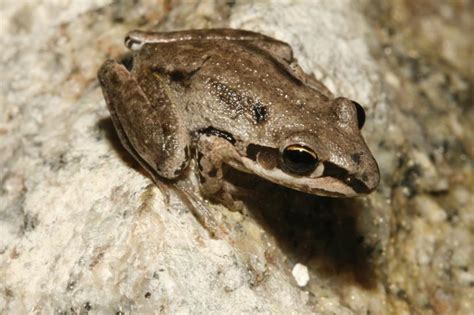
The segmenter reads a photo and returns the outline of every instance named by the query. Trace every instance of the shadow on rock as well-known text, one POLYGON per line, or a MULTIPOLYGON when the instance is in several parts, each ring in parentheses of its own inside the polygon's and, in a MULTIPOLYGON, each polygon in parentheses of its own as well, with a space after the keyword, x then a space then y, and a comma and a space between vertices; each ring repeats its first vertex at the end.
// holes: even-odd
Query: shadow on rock
POLYGON ((105 118, 98 121, 96 125, 99 130, 104 134, 107 141, 112 145, 113 149, 117 152, 119 156, 126 164, 128 166, 132 168, 145 176, 149 177, 148 173, 144 170, 128 151, 125 148, 122 144, 116 131, 111 118, 105 118))
POLYGON ((242 197, 250 212, 262 226, 274 236, 282 250, 288 257, 290 261, 304 263, 310 268, 317 266, 319 276, 333 278, 340 275, 347 279, 348 273, 356 283, 365 288, 373 288, 377 281, 373 262, 374 248, 364 243, 364 236, 357 226, 359 217, 364 208, 358 199, 343 199, 319 197, 296 191, 277 185, 253 176, 228 169, 226 178, 230 181, 246 190, 255 192, 254 197, 250 194, 242 197))
MULTIPOLYGON (((376 280, 372 258, 374 249, 367 245, 364 241, 364 237, 357 227, 357 221, 360 214, 364 209, 357 199, 341 199, 318 197, 286 188, 251 175, 242 173, 226 167, 226 180, 241 188, 248 193, 237 197, 243 200, 252 216, 269 232, 274 236, 283 252, 288 256, 289 260, 306 264, 311 269, 317 265, 319 276, 333 278, 339 275, 346 277, 351 274, 356 283, 366 288, 374 287, 376 280)), ((145 176, 149 177, 148 173, 140 166, 122 145, 110 118, 99 120, 97 126, 104 134, 115 150, 126 164, 145 176)))

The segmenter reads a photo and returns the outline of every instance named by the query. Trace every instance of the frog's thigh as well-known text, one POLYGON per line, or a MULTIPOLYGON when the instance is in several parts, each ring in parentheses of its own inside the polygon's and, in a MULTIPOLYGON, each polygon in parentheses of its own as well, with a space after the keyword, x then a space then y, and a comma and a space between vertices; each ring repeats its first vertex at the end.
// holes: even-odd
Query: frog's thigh
POLYGON ((119 137, 124 147, 149 171, 155 168, 151 153, 147 144, 148 141, 144 135, 149 135, 149 131, 154 131, 153 144, 158 145, 163 142, 163 135, 159 124, 159 120, 144 121, 143 111, 150 107, 147 99, 143 92, 139 87, 136 81, 123 66, 114 61, 106 61, 99 70, 98 75, 107 105, 119 137))
POLYGON ((308 74, 303 71, 299 65, 296 60, 295 60, 290 63, 289 67, 294 75, 308 86, 328 97, 331 98, 334 96, 326 86, 311 75, 308 74))
POLYGON ((170 32, 158 32, 132 31, 128 33, 125 39, 125 45, 132 50, 138 50, 146 43, 164 43, 186 41, 227 40, 228 41, 243 41, 250 42, 254 45, 290 63, 293 57, 292 48, 286 43, 258 33, 249 31, 232 29, 211 29, 207 30, 193 30, 170 32))
POLYGON ((159 121, 162 129, 164 141, 162 146, 154 149, 161 151, 160 158, 156 162, 159 169, 162 175, 167 178, 173 178, 179 176, 183 169, 187 167, 189 160, 189 136, 188 131, 180 112, 174 103, 171 102, 164 87, 163 79, 147 70, 137 73, 137 78, 140 87, 146 95, 150 105, 150 109, 142 113, 146 115, 152 112, 153 116, 147 119, 159 121))
MULTIPOLYGON (((185 153, 178 150, 177 146, 172 146, 168 144, 172 139, 167 139, 163 126, 162 111, 156 111, 156 104, 151 104, 148 98, 135 79, 122 65, 112 61, 107 61, 101 68, 98 75, 102 86, 107 104, 121 141, 125 147, 142 165, 149 173, 155 173, 166 178, 173 178, 177 176, 185 163, 185 153)), ((163 103, 170 102, 165 97, 159 101, 163 103)))
POLYGON ((293 62, 293 52, 291 47, 287 43, 269 38, 266 39, 260 39, 250 42, 255 46, 267 52, 273 56, 287 63, 293 62))
POLYGON ((237 41, 253 41, 262 40, 277 41, 272 38, 259 33, 249 31, 234 29, 208 29, 206 30, 191 30, 168 32, 152 32, 135 30, 130 32, 126 35, 125 42, 126 46, 130 48, 134 45, 140 45, 146 43, 163 43, 185 41, 226 40, 237 41))

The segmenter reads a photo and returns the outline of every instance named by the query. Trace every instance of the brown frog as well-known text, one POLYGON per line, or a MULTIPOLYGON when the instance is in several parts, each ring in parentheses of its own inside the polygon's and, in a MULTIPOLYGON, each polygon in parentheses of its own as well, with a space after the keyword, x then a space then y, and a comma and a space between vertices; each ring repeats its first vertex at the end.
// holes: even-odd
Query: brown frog
POLYGON ((254 32, 230 29, 210 29, 160 33, 135 31, 128 33, 124 44, 133 51, 133 57, 126 65, 110 60, 103 63, 98 75, 112 119, 121 141, 134 158, 155 178, 177 179, 188 166, 191 159, 196 159, 203 195, 216 197, 231 208, 233 204, 230 184, 223 180, 223 164, 241 171, 253 174, 278 184, 315 195, 339 197, 350 197, 367 194, 376 188, 380 178, 377 164, 360 132, 365 120, 364 110, 358 103, 343 97, 336 97, 320 82, 302 71, 293 57, 292 48, 286 43, 254 32))

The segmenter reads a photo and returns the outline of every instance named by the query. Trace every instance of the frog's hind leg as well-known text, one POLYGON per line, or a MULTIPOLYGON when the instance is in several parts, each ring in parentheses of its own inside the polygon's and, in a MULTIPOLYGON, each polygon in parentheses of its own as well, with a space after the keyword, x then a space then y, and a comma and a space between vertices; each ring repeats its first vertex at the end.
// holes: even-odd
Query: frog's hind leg
POLYGON ((289 70, 290 68, 292 74, 306 85, 310 87, 319 92, 328 98, 333 98, 334 96, 330 90, 321 82, 314 77, 313 75, 305 73, 301 67, 299 65, 296 60, 293 60, 289 65, 289 70))
MULTIPOLYGON (((140 86, 135 77, 131 75, 125 67, 113 61, 107 61, 100 69, 98 75, 111 116, 121 142, 127 150, 151 176, 156 183, 160 182, 157 175, 169 179, 176 178, 187 165, 187 155, 186 151, 187 145, 186 139, 176 139, 176 137, 182 137, 182 133, 172 134, 175 130, 164 126, 169 120, 173 118, 173 114, 168 113, 170 109, 169 101, 164 93, 158 94, 151 100, 140 86), (175 145, 176 140, 181 140, 181 145, 175 145)), ((159 84, 154 88, 159 91, 159 84)))
POLYGON ((293 53, 291 47, 286 43, 264 35, 259 33, 243 30, 223 28, 225 29, 210 29, 192 30, 169 32, 151 32, 134 30, 128 33, 125 39, 125 45, 132 50, 139 50, 145 43, 165 43, 191 41, 214 41, 218 40, 233 41, 244 41, 252 44, 289 63, 293 60, 293 53))

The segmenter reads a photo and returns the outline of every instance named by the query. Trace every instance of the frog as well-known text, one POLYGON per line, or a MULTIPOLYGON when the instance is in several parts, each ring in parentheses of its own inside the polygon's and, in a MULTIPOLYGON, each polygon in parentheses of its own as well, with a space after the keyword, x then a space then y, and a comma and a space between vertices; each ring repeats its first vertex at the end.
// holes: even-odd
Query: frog
POLYGON ((202 195, 206 198, 217 200, 230 208, 240 208, 233 195, 238 188, 225 181, 225 170, 229 168, 258 177, 288 188, 319 196, 338 197, 354 197, 367 195, 377 188, 380 178, 378 165, 361 133, 365 120, 365 109, 358 103, 348 98, 336 96, 321 82, 311 75, 304 72, 295 58, 291 46, 285 42, 253 31, 225 28, 158 32, 134 30, 125 36, 125 45, 132 55, 124 61, 108 60, 99 68, 98 77, 111 118, 123 146, 155 180, 178 181, 193 161, 202 195))

